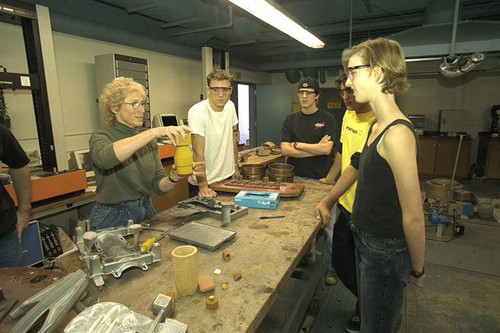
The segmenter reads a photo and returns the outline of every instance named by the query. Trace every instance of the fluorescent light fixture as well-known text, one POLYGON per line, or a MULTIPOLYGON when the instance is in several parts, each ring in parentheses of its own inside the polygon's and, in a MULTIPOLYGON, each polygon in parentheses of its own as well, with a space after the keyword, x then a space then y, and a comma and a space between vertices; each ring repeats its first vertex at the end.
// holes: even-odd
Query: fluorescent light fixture
POLYGON ((247 11, 256 17, 267 23, 309 47, 314 48, 322 48, 326 45, 321 40, 291 18, 275 3, 271 0, 228 0, 232 3, 247 11))

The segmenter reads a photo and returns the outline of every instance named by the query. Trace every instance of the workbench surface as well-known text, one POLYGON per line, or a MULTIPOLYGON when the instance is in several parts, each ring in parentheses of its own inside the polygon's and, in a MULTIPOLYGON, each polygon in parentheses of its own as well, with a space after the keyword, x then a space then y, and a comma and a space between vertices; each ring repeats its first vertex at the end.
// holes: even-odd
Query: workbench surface
MULTIPOLYGON (((176 293, 175 312, 173 318, 188 325, 189 332, 255 332, 278 295, 278 289, 289 277, 293 269, 308 249, 319 229, 319 222, 315 219, 314 208, 331 187, 314 182, 305 182, 307 188, 299 198, 285 198, 281 199, 277 210, 249 209, 249 214, 234 220, 227 229, 238 232, 236 237, 213 252, 199 247, 199 275, 213 275, 217 284, 214 291, 205 293, 198 292, 192 296, 181 296, 176 293), (215 310, 206 310, 205 301, 208 296, 214 294, 219 300, 219 307, 215 310), (228 261, 223 260, 221 252, 228 249, 232 254, 232 259, 228 261), (285 215, 285 218, 261 220, 259 216, 285 215), (232 279, 235 272, 242 273, 242 279, 236 282, 232 279), (224 281, 230 284, 228 290, 222 290, 221 285, 224 281), (213 273, 218 267, 222 272, 219 276, 213 273)), ((175 291, 171 253, 174 248, 184 244, 167 238, 160 241, 163 261, 149 265, 149 270, 131 269, 124 272, 120 279, 116 279, 111 276, 104 276, 105 286, 99 292, 92 282, 88 285, 89 299, 99 296, 100 302, 109 301, 121 303, 134 311, 153 319, 151 305, 158 294, 175 291)), ((172 229, 172 208, 157 215, 149 221, 153 228, 172 229)), ((63 263, 69 272, 81 267, 76 254, 63 258, 63 263)), ((201 216, 196 222, 219 226, 221 221, 201 216)), ((159 237, 159 232, 143 231, 140 236, 141 242, 150 237, 159 237)), ((225 201, 233 197, 219 195, 218 199, 225 201)))

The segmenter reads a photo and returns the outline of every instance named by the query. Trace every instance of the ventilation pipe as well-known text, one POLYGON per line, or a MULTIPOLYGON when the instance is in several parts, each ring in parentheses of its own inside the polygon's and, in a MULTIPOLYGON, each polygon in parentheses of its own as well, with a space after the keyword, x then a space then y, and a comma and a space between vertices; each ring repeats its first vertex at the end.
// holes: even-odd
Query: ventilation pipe
POLYGON ((285 75, 288 81, 289 82, 293 84, 298 83, 301 77, 299 70, 286 70, 285 73, 285 75))
POLYGON ((449 56, 445 59, 443 63, 439 66, 440 72, 443 76, 451 78, 457 77, 469 72, 475 68, 484 60, 485 54, 480 52, 469 55, 455 56, 455 49, 457 28, 460 3, 460 0, 455 0, 455 7, 453 24, 452 31, 451 48, 449 56))
POLYGON ((483 61, 485 57, 485 53, 476 53, 469 55, 464 55, 460 56, 450 63, 447 58, 439 67, 441 74, 446 77, 453 78, 463 75, 466 73, 471 71, 479 65, 483 61))

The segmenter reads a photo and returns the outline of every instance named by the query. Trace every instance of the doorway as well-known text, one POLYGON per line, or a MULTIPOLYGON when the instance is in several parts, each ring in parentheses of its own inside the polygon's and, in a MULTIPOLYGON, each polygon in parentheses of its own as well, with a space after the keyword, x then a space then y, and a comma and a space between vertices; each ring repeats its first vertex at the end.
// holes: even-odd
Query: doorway
POLYGON ((256 147, 256 131, 255 126, 256 120, 255 85, 241 82, 235 82, 233 85, 233 93, 231 98, 235 105, 238 117, 238 129, 240 133, 240 138, 239 145, 244 145, 249 148, 256 147))

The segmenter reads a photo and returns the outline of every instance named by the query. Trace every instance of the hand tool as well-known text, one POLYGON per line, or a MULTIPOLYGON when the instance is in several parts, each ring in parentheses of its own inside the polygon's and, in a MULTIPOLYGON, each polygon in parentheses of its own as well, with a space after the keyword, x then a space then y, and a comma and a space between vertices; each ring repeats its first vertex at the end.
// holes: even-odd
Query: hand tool
POLYGON ((157 315, 156 319, 155 320, 150 327, 148 331, 148 333, 153 333, 157 327, 158 323, 162 322, 164 317, 170 315, 172 310, 172 305, 171 298, 168 296, 161 294, 159 294, 153 303, 153 314, 157 315))
POLYGON ((154 243, 158 242, 167 236, 168 236, 169 232, 165 232, 158 238, 153 237, 148 239, 144 242, 141 244, 140 248, 141 252, 149 251, 153 245, 154 243))
POLYGON ((279 218, 283 218, 286 216, 261 216, 260 219, 272 219, 279 218))

